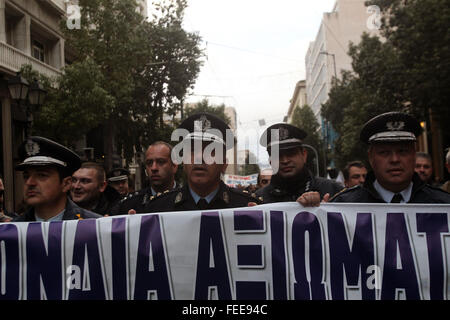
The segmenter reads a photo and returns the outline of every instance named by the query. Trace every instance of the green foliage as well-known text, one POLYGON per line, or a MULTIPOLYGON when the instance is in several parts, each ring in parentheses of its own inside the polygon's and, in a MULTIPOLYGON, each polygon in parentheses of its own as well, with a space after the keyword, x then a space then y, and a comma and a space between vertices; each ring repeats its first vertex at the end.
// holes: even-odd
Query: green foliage
POLYGON ((307 148, 308 152, 307 167, 313 172, 317 171, 314 161, 319 161, 320 174, 324 175, 326 169, 323 164, 324 154, 324 146, 320 137, 320 125, 317 120, 311 107, 307 105, 303 105, 305 106, 295 108, 293 115, 291 124, 303 130, 308 134, 304 141, 304 143, 313 147, 316 151, 318 155, 319 159, 315 159, 316 157, 314 152, 309 148, 307 148))
POLYGON ((447 1, 437 0, 416 0, 402 1, 372 0, 366 1, 366 5, 376 5, 380 7, 383 14, 381 34, 384 40, 364 34, 359 45, 350 45, 349 51, 352 61, 353 72, 343 72, 342 79, 336 82, 330 92, 328 102, 323 105, 321 112, 323 117, 329 120, 339 135, 334 156, 339 168, 348 161, 357 159, 366 160, 365 146, 359 142, 359 132, 364 123, 375 115, 390 111, 402 111, 410 113, 425 121, 431 113, 437 114, 441 121, 444 140, 450 141, 450 131, 443 126, 450 120, 448 109, 450 101, 450 39, 448 35, 450 16, 450 8, 447 1))
POLYGON ((225 114, 225 105, 223 104, 216 106, 218 105, 210 105, 208 100, 207 99, 203 99, 203 100, 197 103, 192 106, 187 107, 184 114, 185 118, 186 118, 196 113, 201 112, 206 112, 215 115, 221 119, 226 123, 229 125, 231 123, 231 119, 225 114))
POLYGON ((61 21, 61 28, 66 39, 65 43, 73 63, 65 68, 64 73, 55 83, 56 89, 52 90, 40 114, 36 115, 36 129, 47 136, 58 136, 71 146, 84 134, 100 126, 102 127, 106 165, 110 168, 114 149, 128 159, 138 150, 159 138, 166 140, 172 129, 171 125, 163 122, 163 113, 175 114, 180 110, 184 97, 193 86, 200 69, 202 52, 199 48, 200 38, 197 34, 189 33, 182 29, 183 13, 187 5, 185 0, 171 1, 162 0, 153 4, 160 14, 152 20, 147 22, 136 10, 137 5, 135 0, 80 0, 81 16, 81 29, 68 29, 65 21, 61 21))

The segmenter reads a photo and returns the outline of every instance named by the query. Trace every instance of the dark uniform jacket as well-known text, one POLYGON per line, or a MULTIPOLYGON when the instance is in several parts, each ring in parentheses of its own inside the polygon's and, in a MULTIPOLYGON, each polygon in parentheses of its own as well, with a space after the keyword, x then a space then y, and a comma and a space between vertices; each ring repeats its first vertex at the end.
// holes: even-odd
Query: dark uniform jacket
MULTIPOLYGON (((200 210, 193 198, 187 185, 176 190, 168 191, 159 196, 153 198, 137 210, 135 209, 138 213, 164 212, 177 211, 181 211, 200 210)), ((250 194, 240 190, 228 187, 221 181, 217 194, 204 210, 215 209, 223 209, 230 208, 247 207, 249 202, 254 202, 258 204, 262 203, 261 201, 250 194)))
POLYGON ((309 170, 305 170, 302 175, 294 179, 288 181, 277 175, 273 176, 269 185, 257 191, 255 195, 263 197, 264 203, 287 202, 296 201, 303 193, 311 191, 316 191, 320 193, 321 198, 328 193, 332 196, 344 188, 342 185, 335 181, 319 177, 315 177, 309 170))
POLYGON ((104 192, 102 193, 99 201, 96 206, 92 210, 92 211, 101 215, 109 214, 110 216, 110 211, 111 213, 113 207, 117 204, 122 197, 118 191, 117 191, 112 187, 108 185, 107 186, 104 192))
MULTIPOLYGON (((385 202, 372 185, 376 181, 374 173, 370 172, 367 176, 364 184, 360 185, 344 190, 333 198, 330 199, 330 202, 350 203, 385 203, 385 202)), ((415 172, 412 179, 413 183, 411 197, 408 203, 450 203, 450 195, 440 189, 431 186, 423 182, 415 172)))
POLYGON ((154 198, 152 194, 151 187, 148 187, 129 194, 120 200, 114 205, 110 211, 110 215, 114 215, 127 214, 130 209, 134 209, 138 212, 142 212, 143 209, 147 202, 154 198))
MULTIPOLYGON (((76 205, 73 201, 68 198, 64 214, 63 215, 63 220, 77 220, 93 218, 101 218, 102 216, 93 212, 83 209, 76 205)), ((34 208, 30 208, 30 209, 26 211, 23 215, 13 220, 13 222, 31 222, 36 221, 34 212, 34 208)))

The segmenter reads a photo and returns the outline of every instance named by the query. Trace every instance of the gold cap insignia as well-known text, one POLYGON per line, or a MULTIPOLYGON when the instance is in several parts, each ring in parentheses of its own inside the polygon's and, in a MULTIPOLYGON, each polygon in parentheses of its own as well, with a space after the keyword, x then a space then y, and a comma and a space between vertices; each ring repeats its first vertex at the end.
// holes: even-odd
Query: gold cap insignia
POLYGON ((33 141, 29 140, 25 145, 25 150, 28 156, 33 156, 39 153, 40 149, 39 144, 33 141))
POLYGON ((199 132, 204 132, 210 129, 211 129, 211 122, 207 119, 205 115, 202 115, 198 120, 194 121, 194 131, 199 132))
POLYGON ((402 121, 399 121, 395 122, 387 122, 386 124, 386 128, 391 131, 398 131, 402 130, 405 126, 405 123, 402 121))
POLYGON ((289 130, 287 128, 281 127, 279 129, 279 140, 282 141, 280 140, 285 140, 289 138, 289 130))

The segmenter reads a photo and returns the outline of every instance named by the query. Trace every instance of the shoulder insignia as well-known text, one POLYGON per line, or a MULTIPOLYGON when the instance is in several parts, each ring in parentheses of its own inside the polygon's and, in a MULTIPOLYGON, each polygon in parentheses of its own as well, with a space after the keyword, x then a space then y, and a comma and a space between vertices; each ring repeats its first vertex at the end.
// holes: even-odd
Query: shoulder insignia
POLYGON ((158 197, 162 195, 161 191, 160 193, 159 191, 156 195, 156 197, 158 197))
POLYGON ((242 192, 246 193, 250 193, 246 190, 242 190, 242 192))
POLYGON ((164 194, 169 193, 169 190, 166 190, 163 192, 164 194))
POLYGON ((259 196, 261 197, 258 197, 259 200, 263 202, 263 200, 264 202, 263 197, 259 196))
POLYGON ((224 202, 228 204, 230 200, 230 196, 229 196, 228 192, 225 191, 223 194, 223 198, 224 202))
POLYGON ((328 202, 330 202, 336 198, 336 197, 349 190, 353 189, 353 187, 351 188, 344 187, 343 189, 335 194, 331 197, 329 198, 328 202))
POLYGON ((149 199, 150 201, 156 198, 155 197, 155 196, 152 195, 149 199))
POLYGON ((181 193, 183 192, 179 192, 176 196, 175 201, 175 203, 178 203, 182 201, 183 194, 181 193))

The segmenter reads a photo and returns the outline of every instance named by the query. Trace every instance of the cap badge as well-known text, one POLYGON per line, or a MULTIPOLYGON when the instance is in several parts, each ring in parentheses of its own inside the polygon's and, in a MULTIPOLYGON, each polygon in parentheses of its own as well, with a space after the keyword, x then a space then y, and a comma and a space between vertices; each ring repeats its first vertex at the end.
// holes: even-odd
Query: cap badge
POLYGON ((387 122, 386 125, 387 129, 391 131, 398 131, 402 130, 405 126, 405 123, 403 121, 400 121, 396 122, 387 122))
POLYGON ((28 141, 25 145, 25 150, 28 156, 33 156, 39 153, 40 149, 39 144, 33 141, 28 141))
POLYGON ((199 131, 204 132, 210 129, 211 129, 211 122, 207 119, 205 115, 202 115, 198 120, 194 121, 194 131, 198 132, 199 131))
POLYGON ((283 127, 279 128, 279 138, 281 140, 279 141, 284 140, 288 139, 289 135, 289 130, 286 128, 283 127))

